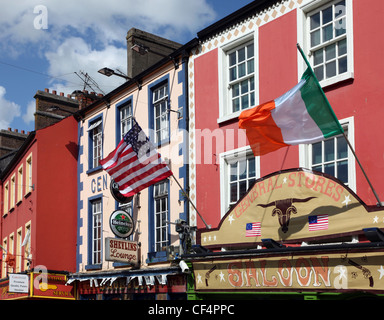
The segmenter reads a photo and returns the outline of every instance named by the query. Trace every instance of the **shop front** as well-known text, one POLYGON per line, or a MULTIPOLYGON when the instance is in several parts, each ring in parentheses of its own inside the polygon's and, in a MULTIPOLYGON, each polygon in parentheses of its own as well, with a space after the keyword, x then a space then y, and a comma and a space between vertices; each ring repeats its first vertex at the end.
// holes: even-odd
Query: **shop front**
POLYGON ((32 273, 25 273, 9 274, 8 277, 0 282, 0 289, 1 291, 0 300, 17 300, 21 299, 26 300, 58 299, 65 300, 75 300, 75 288, 73 284, 67 284, 67 275, 60 273, 30 272, 32 273))
POLYGON ((334 178, 324 174, 300 169, 295 169, 276 173, 258 180, 242 199, 225 215, 216 229, 206 229, 198 231, 198 242, 200 246, 196 253, 182 256, 192 271, 188 283, 188 299, 237 299, 324 299, 379 298, 384 294, 384 234, 381 229, 384 225, 384 208, 375 206, 367 206, 350 189, 334 178))
POLYGON ((71 280, 78 282, 78 300, 186 300, 186 275, 179 273, 179 267, 174 268, 160 268, 149 270, 129 270, 114 272, 106 272, 90 275, 86 275, 74 274, 71 280))

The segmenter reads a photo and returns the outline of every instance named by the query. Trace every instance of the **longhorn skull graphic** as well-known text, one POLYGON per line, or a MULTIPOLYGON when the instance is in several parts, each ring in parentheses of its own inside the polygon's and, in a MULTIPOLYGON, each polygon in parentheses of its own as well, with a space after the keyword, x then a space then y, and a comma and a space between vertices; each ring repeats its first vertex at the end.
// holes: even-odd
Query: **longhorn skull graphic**
POLYGON ((266 208, 271 206, 275 206, 275 207, 272 212, 272 216, 278 215, 279 222, 282 228, 282 230, 285 234, 288 230, 288 227, 291 215, 292 214, 296 214, 297 212, 297 208, 292 203, 306 202, 316 197, 307 197, 309 198, 301 199, 291 198, 282 200, 278 200, 271 202, 267 204, 259 204, 257 205, 266 208))

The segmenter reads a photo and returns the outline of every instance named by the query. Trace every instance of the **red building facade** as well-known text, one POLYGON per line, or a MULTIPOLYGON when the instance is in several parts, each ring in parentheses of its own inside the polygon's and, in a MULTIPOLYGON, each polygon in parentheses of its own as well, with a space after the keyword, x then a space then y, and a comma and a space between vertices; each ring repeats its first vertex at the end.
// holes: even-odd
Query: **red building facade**
POLYGON ((5 169, 1 174, 2 197, 1 236, 2 253, 0 286, 8 290, 2 290, 3 294, 0 299, 9 299, 35 297, 41 296, 45 298, 65 298, 74 299, 74 294, 72 286, 65 286, 66 273, 75 272, 76 250, 77 200, 76 192, 77 148, 77 133, 78 123, 74 117, 70 116, 51 126, 30 133, 25 142, 5 169), (9 290, 9 274, 24 274, 31 278, 28 293, 20 294, 9 290), (39 269, 48 273, 47 278, 36 279, 34 272, 39 273, 39 269))
MULTIPOLYGON (((197 34, 202 42, 191 60, 190 78, 191 98, 190 105, 191 133, 190 137, 191 163, 190 177, 191 191, 198 209, 204 212, 209 224, 216 225, 232 204, 237 201, 250 184, 240 185, 241 178, 237 177, 238 191, 234 188, 231 200, 228 175, 224 167, 236 162, 229 159, 233 153, 245 152, 249 157, 248 142, 243 131, 238 128, 238 116, 242 110, 275 99, 293 87, 299 80, 305 69, 304 62, 296 48, 297 42, 301 45, 311 64, 336 115, 343 126, 373 186, 380 195, 384 190, 384 185, 378 173, 383 165, 383 141, 377 139, 381 134, 379 122, 383 111, 380 105, 382 93, 380 71, 384 66, 371 57, 384 48, 384 41, 372 41, 367 35, 380 28, 381 20, 374 18, 384 5, 376 0, 374 6, 367 7, 363 1, 299 1, 265 1, 260 5, 256 1, 197 34), (231 71, 237 68, 238 75, 232 79, 231 71), (239 70, 247 63, 250 69, 239 70), (248 57, 245 53, 248 49, 252 51, 248 57)), ((377 204, 376 199, 349 149, 341 138, 321 145, 289 147, 255 159, 254 173, 246 179, 259 178, 279 170, 300 167, 322 171, 341 179, 368 204, 377 204)))
MULTIPOLYGON (((204 293, 216 294, 237 291, 264 295, 272 290, 301 292, 305 286, 292 284, 290 276, 295 264, 298 271, 312 254, 316 265, 336 273, 340 271, 327 263, 333 259, 347 272, 344 259, 346 250, 358 250, 357 259, 367 262, 367 269, 380 267, 380 262, 369 267, 367 253, 362 253, 355 245, 366 245, 368 239, 361 229, 373 226, 380 231, 384 226, 380 214, 371 222, 358 226, 359 231, 351 231, 344 222, 339 221, 338 231, 332 234, 330 225, 337 226, 331 219, 333 203, 324 202, 322 206, 313 202, 306 208, 291 204, 294 197, 306 202, 313 197, 321 198, 319 194, 308 194, 308 198, 304 197, 301 181, 289 183, 289 177, 304 177, 313 183, 313 191, 327 193, 328 189, 320 185, 326 181, 340 193, 340 208, 333 214, 350 211, 350 199, 354 198, 369 211, 382 209, 345 139, 342 135, 314 144, 287 147, 257 158, 253 154, 244 131, 238 128, 238 117, 242 111, 277 98, 297 84, 306 68, 305 62, 297 49, 297 43, 302 47, 330 103, 379 198, 384 198, 384 184, 380 176, 383 163, 384 143, 381 138, 380 120, 384 112, 380 105, 382 90, 381 72, 384 66, 377 63, 376 54, 384 48, 384 41, 373 39, 374 31, 383 28, 380 13, 384 8, 382 1, 372 1, 369 6, 362 0, 289 0, 285 1, 255 1, 198 33, 200 42, 189 62, 190 168, 190 196, 210 228, 206 227, 191 207, 191 221, 195 221, 198 229, 196 242, 214 253, 204 251, 188 257, 194 270, 194 280, 189 290, 191 299, 205 298, 204 293), (326 233, 308 232, 308 225, 314 222, 306 216, 314 213, 318 218, 318 211, 330 218, 326 233), (282 251, 277 269, 267 267, 270 248, 282 251), (318 246, 326 243, 340 243, 340 254, 333 257, 318 246), (276 216, 281 202, 290 198, 291 203, 279 211, 291 214, 291 225, 288 230, 289 217, 278 221, 276 216), (286 281, 283 286, 268 281, 258 282, 268 274, 277 274, 286 281), (317 245, 300 256, 292 247, 308 246, 317 245), (266 234, 273 235, 274 242, 268 247, 262 241, 266 234), (277 198, 284 186, 295 186, 301 188, 289 190, 277 198), (329 260, 321 262, 320 252, 329 260)), ((358 275, 348 269, 348 285, 332 287, 331 277, 324 291, 346 292, 358 275)), ((382 276, 375 271, 376 287, 382 276)), ((314 299, 319 291, 314 284, 314 299)), ((312 271, 308 263, 307 277, 312 271)))

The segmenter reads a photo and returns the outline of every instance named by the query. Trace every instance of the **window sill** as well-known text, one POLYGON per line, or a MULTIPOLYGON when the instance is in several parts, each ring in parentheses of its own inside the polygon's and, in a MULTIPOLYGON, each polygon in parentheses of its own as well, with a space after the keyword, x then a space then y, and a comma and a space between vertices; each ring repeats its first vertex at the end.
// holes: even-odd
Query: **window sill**
POLYGON ((85 266, 85 270, 98 270, 102 269, 102 264, 93 264, 91 265, 87 265, 85 266))
POLYGON ((87 171, 86 174, 88 174, 88 175, 102 170, 102 166, 97 166, 99 167, 92 168, 87 171))
POLYGON ((351 80, 354 79, 354 73, 352 72, 346 72, 338 76, 336 76, 332 78, 320 81, 319 82, 321 86, 323 89, 330 86, 334 85, 347 80, 351 80))
POLYGON ((146 263, 150 263, 167 262, 167 256, 166 251, 160 251, 158 252, 148 252, 147 257, 146 263))
POLYGON ((234 113, 229 114, 221 116, 217 119, 217 123, 220 124, 221 124, 228 121, 232 120, 237 119, 239 115, 240 115, 242 111, 246 110, 248 109, 243 109, 245 110, 238 111, 234 113))

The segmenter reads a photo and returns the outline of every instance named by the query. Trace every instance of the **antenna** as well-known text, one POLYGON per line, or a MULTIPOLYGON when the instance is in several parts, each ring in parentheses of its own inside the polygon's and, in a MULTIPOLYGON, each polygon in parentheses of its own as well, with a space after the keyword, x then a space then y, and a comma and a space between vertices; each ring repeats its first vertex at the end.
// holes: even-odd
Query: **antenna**
POLYGON ((103 93, 105 96, 105 93, 99 86, 96 82, 88 73, 84 73, 83 71, 79 71, 83 77, 81 77, 76 71, 75 73, 84 83, 83 90, 85 90, 87 86, 88 87, 93 91, 97 91, 103 93), (96 90, 91 86, 95 86, 98 90, 96 90))

